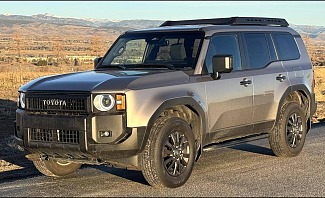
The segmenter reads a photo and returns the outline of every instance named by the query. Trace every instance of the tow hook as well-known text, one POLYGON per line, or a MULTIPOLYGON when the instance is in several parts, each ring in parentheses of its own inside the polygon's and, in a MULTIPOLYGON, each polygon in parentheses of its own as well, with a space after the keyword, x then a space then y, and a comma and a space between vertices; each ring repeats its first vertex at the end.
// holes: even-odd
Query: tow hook
POLYGON ((41 156, 37 154, 29 154, 25 156, 28 160, 33 161, 40 161, 38 160, 43 159, 42 156, 41 156))

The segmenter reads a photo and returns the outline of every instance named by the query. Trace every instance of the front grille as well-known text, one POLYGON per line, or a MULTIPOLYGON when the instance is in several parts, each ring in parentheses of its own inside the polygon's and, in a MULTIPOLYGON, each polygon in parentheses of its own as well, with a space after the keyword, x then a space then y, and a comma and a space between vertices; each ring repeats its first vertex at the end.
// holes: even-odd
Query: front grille
POLYGON ((83 94, 72 94, 74 93, 66 94, 50 94, 30 93, 26 93, 26 110, 32 113, 47 114, 52 114, 75 115, 84 115, 88 113, 88 101, 89 95, 83 94))
POLYGON ((30 135, 30 139, 34 141, 47 142, 67 143, 72 144, 79 144, 79 135, 80 131, 67 130, 49 129, 45 129, 31 128, 29 129, 30 135))

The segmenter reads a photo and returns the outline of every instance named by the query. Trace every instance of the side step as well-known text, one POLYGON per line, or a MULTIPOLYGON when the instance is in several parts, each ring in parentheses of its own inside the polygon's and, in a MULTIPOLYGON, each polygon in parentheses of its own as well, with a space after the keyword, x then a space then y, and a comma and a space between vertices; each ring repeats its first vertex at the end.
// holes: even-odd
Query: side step
POLYGON ((237 139, 233 140, 228 140, 220 143, 216 143, 208 145, 203 148, 203 151, 209 151, 224 148, 226 148, 238 145, 245 143, 262 139, 265 139, 269 137, 269 134, 259 134, 257 135, 253 135, 237 139))

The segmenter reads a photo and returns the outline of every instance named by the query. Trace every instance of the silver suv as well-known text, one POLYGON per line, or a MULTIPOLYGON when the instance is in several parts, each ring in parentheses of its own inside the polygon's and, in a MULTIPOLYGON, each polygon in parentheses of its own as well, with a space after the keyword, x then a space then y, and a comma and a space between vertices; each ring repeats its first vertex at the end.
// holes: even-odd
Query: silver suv
POLYGON ((32 153, 26 157, 32 160, 39 171, 48 176, 63 176, 73 173, 83 164, 111 164, 142 170, 144 177, 153 186, 174 188, 183 185, 190 177, 194 164, 206 146, 230 140, 248 138, 268 134, 270 146, 276 156, 294 157, 301 152, 316 108, 312 65, 300 35, 289 27, 285 19, 264 18, 232 17, 228 18, 176 21, 167 21, 157 28, 129 31, 120 36, 104 56, 95 60, 95 70, 39 78, 24 85, 19 89, 19 106, 17 110, 15 136, 18 143, 32 153))

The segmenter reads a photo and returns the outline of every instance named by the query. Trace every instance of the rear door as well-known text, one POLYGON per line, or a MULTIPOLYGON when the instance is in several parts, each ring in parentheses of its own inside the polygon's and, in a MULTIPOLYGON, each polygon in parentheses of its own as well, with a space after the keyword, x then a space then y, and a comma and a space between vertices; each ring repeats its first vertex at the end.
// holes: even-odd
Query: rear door
POLYGON ((253 77, 254 85, 254 103, 252 123, 254 124, 254 133, 267 132, 272 128, 277 112, 278 103, 284 92, 290 85, 287 72, 280 61, 277 61, 276 53, 270 33, 264 32, 248 32, 246 33, 242 33, 242 36, 244 43, 248 68, 246 69, 250 70, 253 77))

